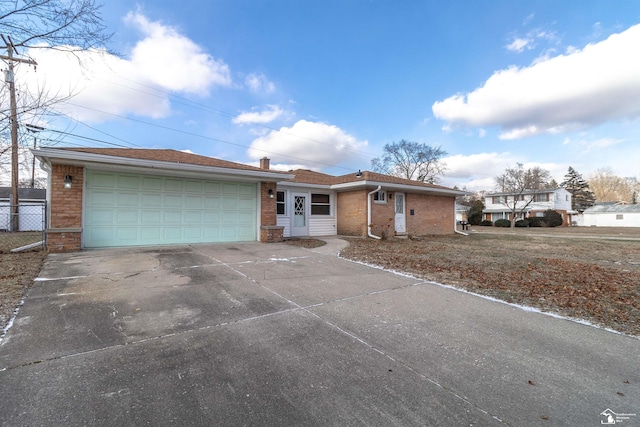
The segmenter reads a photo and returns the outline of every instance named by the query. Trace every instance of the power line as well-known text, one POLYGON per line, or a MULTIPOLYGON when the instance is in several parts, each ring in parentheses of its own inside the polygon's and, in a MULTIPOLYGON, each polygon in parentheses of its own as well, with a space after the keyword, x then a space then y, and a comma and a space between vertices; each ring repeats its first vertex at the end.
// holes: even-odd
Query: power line
MULTIPOLYGON (((232 119, 239 117, 239 115, 231 113, 202 104, 190 100, 163 90, 145 84, 131 79, 114 74, 114 76, 152 90, 163 94, 173 99, 175 103, 188 106, 203 111, 210 111, 232 119), (183 102, 176 102, 175 99, 182 101, 183 102)), ((261 123, 254 123, 254 125, 267 129, 279 132, 312 142, 331 148, 335 148, 335 147, 322 141, 293 133, 288 131, 283 131, 274 127, 261 123)), ((161 96, 153 93, 148 92, 126 85, 105 79, 101 79, 105 82, 123 87, 156 97, 161 98, 161 96)), ((376 155, 359 150, 354 150, 346 149, 343 151, 370 158, 376 155)))
MULTIPOLYGON (((252 148, 246 145, 241 144, 221 139, 203 135, 154 123, 152 123, 142 120, 116 114, 107 112, 97 109, 69 102, 66 103, 69 105, 112 116, 158 128, 199 138, 222 143, 231 145, 247 149, 251 149, 257 151, 267 154, 272 154, 304 162, 309 162, 309 160, 285 154, 275 152, 252 148)), ((316 164, 352 171, 353 169, 340 166, 317 161, 311 161, 316 164)), ((118 146, 119 145, 110 143, 109 144, 118 146)), ((124 148, 131 148, 129 147, 120 146, 124 148)), ((61 133, 65 132, 55 131, 61 133)))

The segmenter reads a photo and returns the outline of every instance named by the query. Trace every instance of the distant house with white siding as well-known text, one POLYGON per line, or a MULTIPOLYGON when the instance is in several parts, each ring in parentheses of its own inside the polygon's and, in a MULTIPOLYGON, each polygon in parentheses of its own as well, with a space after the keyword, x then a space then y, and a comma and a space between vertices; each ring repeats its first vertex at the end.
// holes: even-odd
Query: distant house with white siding
POLYGON ((572 196, 570 192, 563 188, 556 189, 534 190, 526 190, 521 193, 506 192, 490 193, 485 195, 485 208, 483 211, 483 219, 495 222, 496 220, 503 219, 511 220, 512 208, 515 201, 516 205, 516 211, 517 219, 522 219, 530 217, 543 217, 545 211, 551 209, 556 211, 562 215, 563 219, 563 225, 571 225, 573 216, 578 212, 571 210, 572 202, 572 196))
POLYGON ((609 203, 603 203, 597 204, 587 209, 583 213, 580 225, 585 226, 612 227, 640 227, 640 204, 628 204, 625 202, 613 202, 609 203))

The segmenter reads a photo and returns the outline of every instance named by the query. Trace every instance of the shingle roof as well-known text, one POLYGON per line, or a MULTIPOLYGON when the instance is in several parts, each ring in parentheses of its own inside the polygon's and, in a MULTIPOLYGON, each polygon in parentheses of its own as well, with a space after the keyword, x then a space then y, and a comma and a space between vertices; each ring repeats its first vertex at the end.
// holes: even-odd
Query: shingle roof
MULTIPOLYGON (((122 148, 90 148, 58 148, 62 150, 81 152, 108 156, 128 158, 175 163, 187 164, 234 169, 253 171, 265 171, 257 167, 194 154, 170 149, 144 149, 122 148)), ((269 172, 279 173, 279 172, 271 170, 269 172)))
MULTIPOLYGON (((46 200, 46 190, 44 189, 18 188, 18 198, 21 200, 46 200)), ((0 187, 0 199, 10 199, 11 195, 11 187, 0 187)))
POLYGON ((452 190, 451 188, 397 177, 364 170, 361 177, 357 177, 355 173, 338 176, 334 176, 309 170, 301 169, 289 171, 289 173, 294 174, 296 177, 288 182, 292 182, 323 185, 333 185, 364 181, 390 184, 405 185, 428 188, 447 190, 452 190))

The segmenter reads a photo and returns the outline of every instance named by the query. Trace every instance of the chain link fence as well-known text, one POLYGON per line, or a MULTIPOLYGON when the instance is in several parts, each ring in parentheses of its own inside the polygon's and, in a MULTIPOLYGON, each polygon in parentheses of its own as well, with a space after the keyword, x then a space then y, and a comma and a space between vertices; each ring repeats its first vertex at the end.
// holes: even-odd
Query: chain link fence
POLYGON ((25 202, 18 206, 0 203, 0 253, 5 253, 10 251, 27 247, 38 248, 44 248, 46 223, 46 202, 25 202))

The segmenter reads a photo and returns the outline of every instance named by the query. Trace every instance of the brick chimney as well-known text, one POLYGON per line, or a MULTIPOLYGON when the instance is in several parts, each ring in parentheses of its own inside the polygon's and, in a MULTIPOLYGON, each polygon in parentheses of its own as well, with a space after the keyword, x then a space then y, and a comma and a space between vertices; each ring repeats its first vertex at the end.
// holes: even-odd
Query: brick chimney
POLYGON ((260 159, 260 169, 267 170, 271 169, 270 168, 270 159, 266 157, 260 159))

